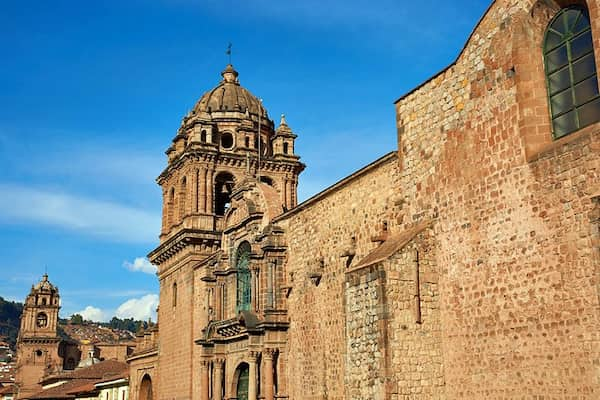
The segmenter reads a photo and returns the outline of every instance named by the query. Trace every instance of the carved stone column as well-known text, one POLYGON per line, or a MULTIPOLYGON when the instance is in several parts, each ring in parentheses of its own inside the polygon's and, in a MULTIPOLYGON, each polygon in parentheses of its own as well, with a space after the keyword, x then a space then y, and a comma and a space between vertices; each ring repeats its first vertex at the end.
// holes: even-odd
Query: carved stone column
POLYGON ((197 169, 195 169, 193 175, 192 199, 190 206, 190 210, 193 214, 198 212, 199 202, 198 196, 199 192, 199 179, 200 171, 197 169))
POLYGON ((206 179, 207 171, 204 167, 199 170, 199 193, 198 197, 199 205, 199 211, 206 214, 206 179))
POLYGON ((288 200, 287 196, 288 190, 288 181, 285 177, 283 183, 282 197, 282 200, 287 210, 288 209, 290 208, 290 204, 288 204, 288 200))
POLYGON ((213 184, 213 179, 214 171, 212 170, 208 170, 207 172, 206 183, 206 212, 210 214, 214 213, 213 208, 213 189, 214 191, 213 184))
POLYGON ((291 180, 286 178, 286 183, 285 188, 286 186, 285 195, 285 203, 288 209, 290 209, 293 207, 292 200, 292 182, 291 180))
POLYGON ((257 400, 257 360, 260 352, 250 351, 248 356, 249 366, 249 375, 248 398, 250 400, 257 400))
POLYGON ((251 268, 251 310, 255 312, 259 310, 259 285, 258 276, 259 270, 258 266, 254 265, 251 268))
POLYGON ((297 189, 298 181, 297 177, 292 180, 292 184, 291 191, 292 189, 291 199, 292 203, 291 206, 292 208, 296 206, 297 204, 297 189))
POLYGON ((200 365, 200 400, 209 400, 209 370, 210 360, 201 360, 200 365))
POLYGON ((213 396, 213 400, 223 400, 223 376, 225 359, 216 359, 214 363, 214 371, 215 375, 214 377, 213 396))
POLYGON ((264 366, 264 372, 263 370, 264 378, 264 400, 274 400, 274 377, 273 362, 276 351, 275 349, 267 349, 263 352, 264 366))

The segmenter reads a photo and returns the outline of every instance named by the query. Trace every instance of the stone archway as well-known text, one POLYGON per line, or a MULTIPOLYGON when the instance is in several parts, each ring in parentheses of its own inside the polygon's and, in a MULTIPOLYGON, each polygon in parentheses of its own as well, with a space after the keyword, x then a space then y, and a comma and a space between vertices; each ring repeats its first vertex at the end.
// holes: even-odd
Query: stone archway
POLYGON ((148 374, 145 374, 141 381, 139 389, 138 398, 138 400, 152 400, 154 399, 153 395, 152 380, 148 374))

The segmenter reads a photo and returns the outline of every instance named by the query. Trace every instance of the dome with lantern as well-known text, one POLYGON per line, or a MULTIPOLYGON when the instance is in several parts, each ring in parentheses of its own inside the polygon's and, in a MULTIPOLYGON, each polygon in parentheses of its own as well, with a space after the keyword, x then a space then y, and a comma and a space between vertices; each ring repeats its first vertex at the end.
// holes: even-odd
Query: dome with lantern
POLYGON ((253 117, 257 117, 260 113, 261 118, 268 119, 268 115, 266 110, 262 105, 260 100, 240 84, 238 77, 238 73, 231 64, 228 64, 221 74, 223 78, 217 86, 203 95, 193 108, 192 114, 198 114, 218 112, 238 112, 248 114, 253 117))

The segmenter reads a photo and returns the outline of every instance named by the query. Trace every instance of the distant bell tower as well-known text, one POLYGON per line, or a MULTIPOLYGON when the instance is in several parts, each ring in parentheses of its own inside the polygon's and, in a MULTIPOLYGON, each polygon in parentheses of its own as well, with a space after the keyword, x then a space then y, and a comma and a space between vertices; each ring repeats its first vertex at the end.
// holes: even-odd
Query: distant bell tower
POLYGON ((160 285, 160 304, 159 315, 161 335, 158 376, 173 378, 161 380, 159 398, 180 395, 184 398, 192 392, 192 377, 189 367, 195 355, 194 341, 200 337, 200 321, 210 317, 211 305, 199 307, 207 296, 202 282, 196 282, 194 267, 221 248, 224 216, 229 208, 234 188, 243 181, 258 180, 273 187, 279 196, 271 200, 289 210, 296 206, 298 177, 305 167, 295 153, 294 144, 296 137, 283 116, 277 129, 259 99, 240 85, 237 72, 230 63, 221 73, 222 79, 217 86, 205 93, 185 117, 166 151, 168 165, 156 180, 162 189, 163 201, 162 227, 160 234, 160 245, 147 256, 157 266, 160 285))
POLYGON ((51 284, 46 273, 44 274, 41 281, 32 287, 30 293, 26 298, 22 315, 17 343, 17 368, 16 379, 19 390, 19 398, 24 398, 40 390, 39 380, 48 373, 62 369, 62 359, 59 355, 59 350, 61 339, 58 334, 58 317, 60 306, 60 300, 58 288, 51 284))

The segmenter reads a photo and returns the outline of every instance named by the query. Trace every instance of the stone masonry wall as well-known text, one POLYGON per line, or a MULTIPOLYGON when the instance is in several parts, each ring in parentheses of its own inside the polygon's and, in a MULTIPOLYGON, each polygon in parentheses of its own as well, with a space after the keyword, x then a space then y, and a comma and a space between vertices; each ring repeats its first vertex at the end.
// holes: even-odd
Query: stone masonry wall
POLYGON ((438 285, 438 271, 432 238, 427 231, 421 233, 394 256, 384 263, 386 274, 386 288, 385 293, 389 315, 389 320, 386 332, 390 355, 388 363, 389 391, 391 400, 446 399, 442 346, 440 304, 440 297, 438 285), (418 263, 419 281, 415 283, 415 263, 418 263), (415 297, 419 300, 418 314, 416 310, 415 297), (417 283, 419 287, 418 296, 415 295, 417 283))
MULTIPOLYGON (((597 237, 589 217, 594 213, 594 199, 600 192, 600 124, 591 125, 556 141, 552 141, 544 82, 540 39, 545 28, 544 15, 552 15, 553 2, 517 0, 496 0, 478 26, 455 64, 396 103, 401 174, 397 189, 404 199, 396 222, 407 227, 417 221, 433 218, 436 241, 436 263, 441 267, 439 284, 443 351, 447 398, 493 399, 521 397, 536 398, 598 398, 600 394, 599 372, 600 358, 597 237)), ((599 2, 589 0, 588 5, 591 16, 597 66, 600 65, 600 29, 599 2)))
POLYGON ((385 272, 376 268, 367 268, 347 276, 345 292, 346 314, 346 331, 347 335, 345 375, 344 384, 346 388, 347 399, 371 399, 376 400, 385 399, 386 370, 385 328, 386 320, 383 291, 385 272))
POLYGON ((194 302, 194 278, 191 262, 183 262, 181 267, 160 280, 160 295, 161 303, 159 309, 160 333, 159 360, 157 374, 158 398, 165 399, 190 399, 194 397, 192 390, 192 375, 196 369, 193 365, 194 345, 192 334, 194 327, 192 314, 194 302), (177 283, 177 295, 176 304, 174 304, 173 283, 177 283))
POLYGON ((345 383, 346 389, 346 399, 404 399, 445 399, 445 386, 440 318, 438 276, 432 239, 427 232, 420 232, 417 236, 404 245, 391 257, 375 264, 349 271, 346 276, 346 330, 347 334, 345 383))
POLYGON ((292 288, 287 301, 291 324, 288 333, 288 349, 287 380, 290 399, 345 399, 346 329, 346 310, 344 304, 345 273, 349 259, 340 255, 351 248, 356 253, 349 266, 366 255, 378 245, 370 239, 380 233, 383 221, 389 221, 394 205, 394 191, 397 174, 397 161, 393 154, 387 156, 325 192, 313 201, 308 201, 276 222, 286 229, 288 248, 286 271, 289 284, 292 288), (315 285, 310 276, 314 272, 323 274, 319 284, 315 285), (351 244, 355 237, 355 246, 351 244))

